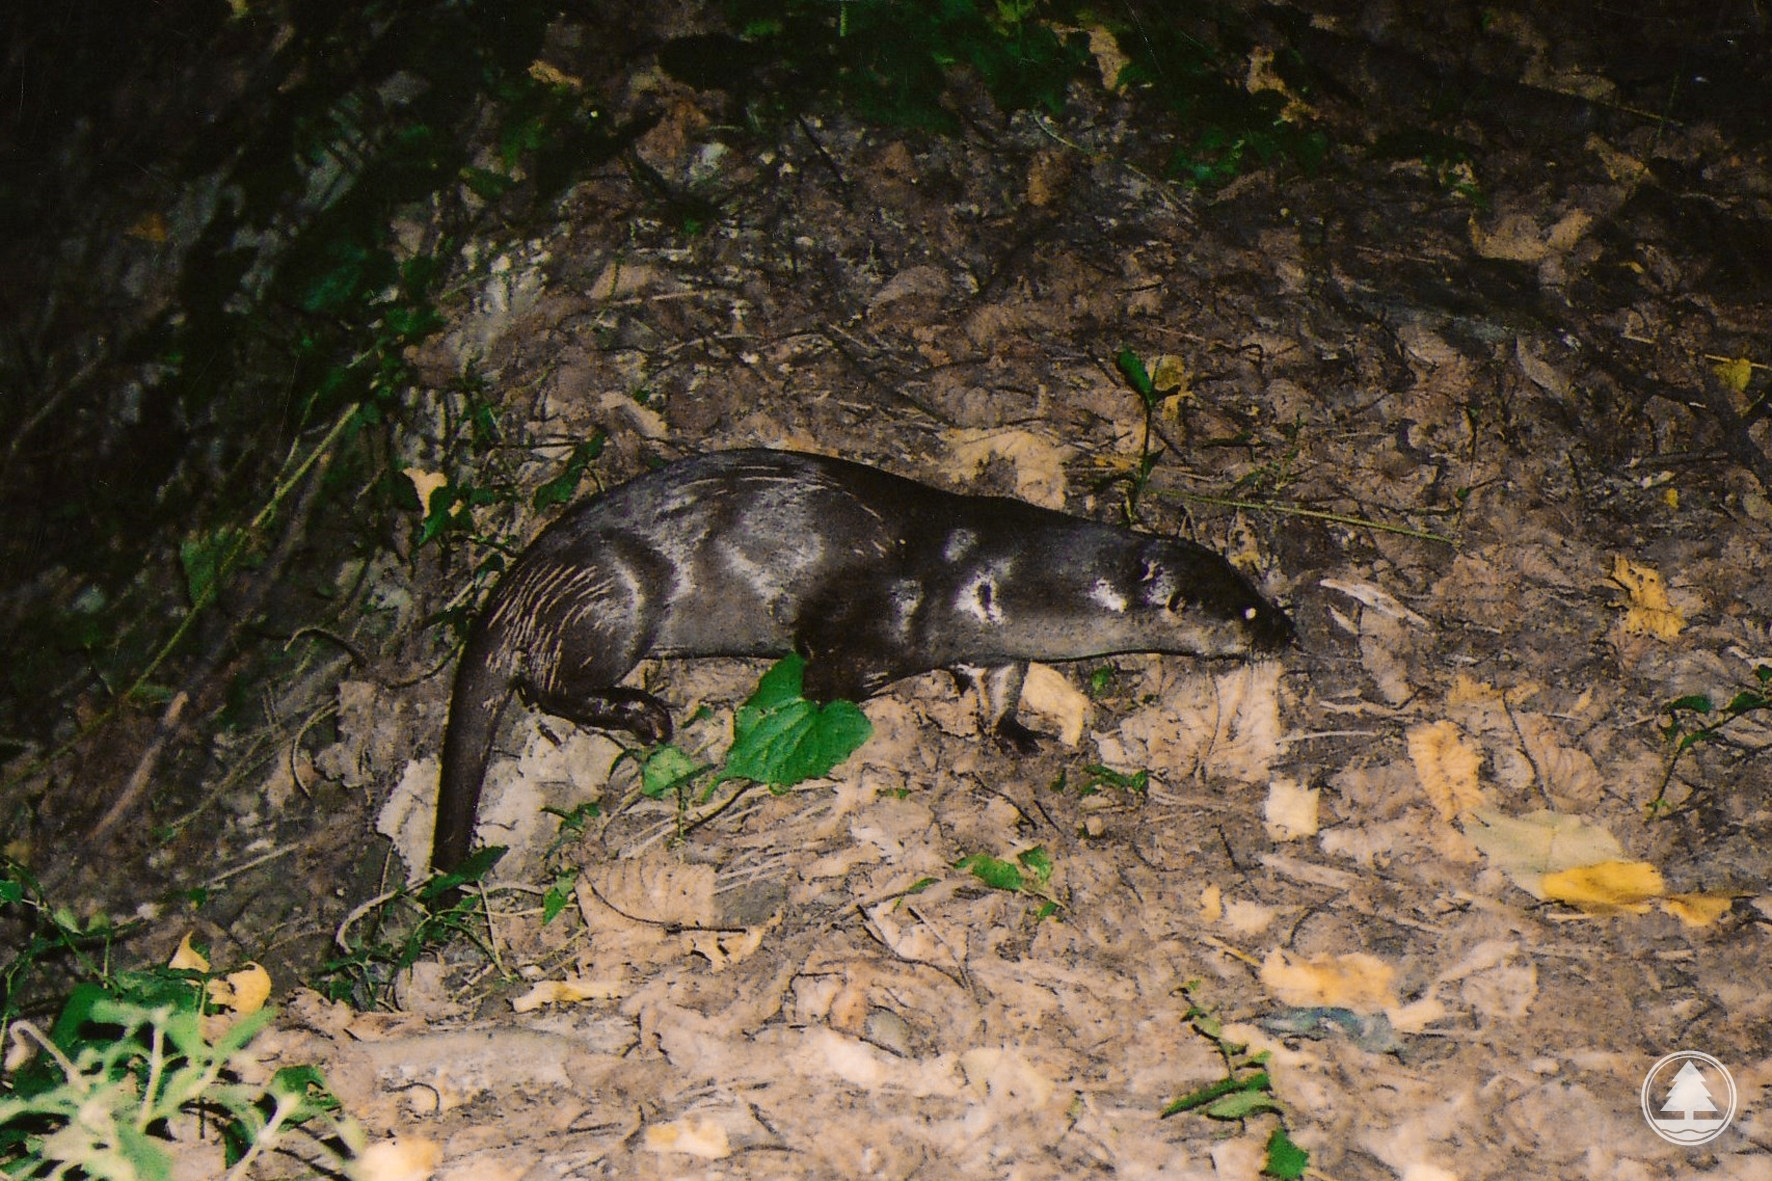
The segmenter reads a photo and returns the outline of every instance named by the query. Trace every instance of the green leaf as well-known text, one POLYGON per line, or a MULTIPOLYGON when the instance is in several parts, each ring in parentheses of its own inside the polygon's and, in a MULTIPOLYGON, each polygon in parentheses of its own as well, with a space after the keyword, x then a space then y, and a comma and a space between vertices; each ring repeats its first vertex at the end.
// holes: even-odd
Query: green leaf
POLYGON ((575 496, 578 486, 591 461, 599 457, 607 437, 600 431, 591 439, 576 446, 559 474, 536 489, 533 498, 533 508, 538 511, 554 505, 567 503, 575 496))
POLYGON ((1159 1115, 1164 1118, 1176 1114, 1202 1107, 1237 1089, 1241 1085, 1235 1078, 1225 1078, 1177 1098, 1163 1108, 1159 1115))
POLYGON ((1133 390, 1148 404, 1154 404, 1158 394, 1143 362, 1130 347, 1122 347, 1115 357, 1116 366, 1133 390))
POLYGON ((786 787, 827 774, 863 744, 872 733, 871 723, 854 703, 838 701, 821 704, 806 700, 802 695, 803 658, 794 654, 779 661, 760 679, 757 689, 733 718, 734 737, 720 778, 744 778, 775 787, 786 787))
MULTIPOLYGON (((1263 1090, 1239 1090, 1221 1098, 1205 1108, 1205 1114, 1212 1118, 1224 1120, 1240 1120, 1261 1112, 1281 1110, 1278 1101, 1263 1090)), ((1265 1086, 1266 1075, 1262 1077, 1265 1086)))
POLYGON ((515 182, 513 178, 506 174, 478 167, 466 167, 461 170, 460 177, 469 190, 482 199, 490 202, 499 199, 514 186, 515 182))
POLYGON ((558 881, 544 892, 544 900, 543 921, 545 926, 558 916, 575 897, 570 881, 564 885, 558 881))
POLYGON ((955 869, 967 871, 990 888, 1013 892, 1021 891, 1023 884, 1023 874, 1016 864, 983 854, 972 854, 955 862, 955 869))
POLYGON ((220 582, 230 570, 243 544, 244 536, 238 529, 225 527, 212 531, 189 534, 180 547, 180 559, 192 607, 205 607, 213 598, 220 582))
POLYGON ((1054 870, 1054 863, 1046 848, 1037 846, 1018 855, 1016 861, 1021 867, 1033 876, 1035 884, 1042 887, 1049 882, 1054 870))
POLYGON ((698 775, 709 769, 705 764, 698 764, 686 753, 673 744, 664 744, 644 756, 641 765, 641 791, 647 798, 660 799, 674 792, 698 775))
POLYGON ((1276 1127, 1271 1134, 1266 1146, 1267 1158, 1261 1173, 1285 1181, 1300 1181, 1309 1165, 1309 1152, 1292 1141, 1283 1127, 1276 1127))

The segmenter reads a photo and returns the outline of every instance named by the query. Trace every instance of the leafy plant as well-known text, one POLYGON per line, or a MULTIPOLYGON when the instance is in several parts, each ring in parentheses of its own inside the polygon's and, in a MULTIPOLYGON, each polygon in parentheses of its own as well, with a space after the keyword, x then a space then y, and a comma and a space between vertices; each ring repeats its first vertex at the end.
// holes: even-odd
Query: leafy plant
POLYGON ((956 861, 954 868, 969 873, 980 882, 992 889, 1021 894, 1040 900, 1041 904, 1034 915, 1037 922, 1057 912, 1062 905, 1054 895, 1050 883, 1056 865, 1045 847, 1036 846, 1017 854, 1012 861, 981 854, 971 854, 956 861))
POLYGON ((1670 747, 1668 765, 1655 798, 1646 806, 1651 816, 1665 812, 1670 808, 1665 796, 1681 756, 1698 744, 1718 740, 1727 726, 1749 715, 1772 711, 1772 665, 1757 665, 1754 671, 1755 685, 1738 691, 1724 704, 1718 707, 1707 694, 1685 695, 1668 703, 1663 711, 1668 717, 1661 734, 1670 747))
POLYGON ((112 946, 141 925, 114 926, 103 914, 84 921, 64 906, 51 903, 28 868, 0 854, 0 921, 5 921, 10 949, 0 967, 0 1042, 13 1022, 24 1014, 32 988, 51 964, 71 966, 80 976, 103 979, 108 972, 112 946))
POLYGON ((738 779, 762 784, 778 794, 801 782, 826 775, 863 744, 872 733, 872 725, 856 704, 842 700, 818 703, 803 696, 804 657, 791 653, 771 667, 733 717, 733 741, 720 764, 700 763, 678 747, 666 743, 642 757, 642 793, 654 799, 683 790, 689 783, 711 772, 713 776, 698 798, 704 802, 722 782, 738 779))
POLYGON ((1222 1021, 1197 1001, 1197 980, 1182 987, 1190 1005, 1184 1015, 1194 1032, 1210 1041, 1224 1063, 1225 1077, 1173 1100, 1160 1111, 1161 1118, 1194 1111, 1216 1120, 1239 1121, 1268 1111, 1279 1117, 1279 1123, 1268 1137, 1263 1174, 1285 1181, 1297 1181, 1308 1167, 1309 1153, 1290 1139, 1285 1127, 1285 1106, 1274 1093, 1272 1079, 1267 1067, 1271 1055, 1266 1051, 1249 1054, 1247 1044, 1233 1041, 1225 1035, 1222 1021))
POLYGON ((416 889, 397 889, 358 910, 366 931, 358 935, 354 926, 341 931, 337 939, 343 950, 325 963, 311 985, 330 1000, 347 1000, 358 1009, 372 1008, 386 1001, 399 975, 431 953, 462 938, 478 942, 480 901, 462 892, 464 886, 480 882, 506 852, 502 846, 479 849, 454 871, 434 876, 416 889))
POLYGON ((75 988, 49 1034, 23 1020, 15 1026, 14 1041, 39 1051, 0 1087, 0 1172, 15 1178, 79 1177, 124 1180, 170 1178, 180 1156, 215 1150, 199 1143, 205 1127, 219 1131, 221 1160, 230 1179, 240 1177, 254 1160, 282 1144, 296 1129, 304 1129, 334 1169, 363 1146, 362 1133, 341 1111, 318 1071, 309 1066, 284 1067, 266 1075, 249 1046, 275 1014, 269 1007, 228 1022, 207 1011, 207 973, 164 971, 124 974, 75 988))

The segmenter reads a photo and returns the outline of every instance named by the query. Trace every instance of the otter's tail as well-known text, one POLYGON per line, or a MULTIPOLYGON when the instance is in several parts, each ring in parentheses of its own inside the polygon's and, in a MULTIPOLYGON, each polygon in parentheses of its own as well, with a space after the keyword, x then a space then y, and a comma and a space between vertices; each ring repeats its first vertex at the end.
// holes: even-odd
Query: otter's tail
POLYGON ((440 782, 431 857, 433 870, 452 871, 466 859, 472 843, 484 777, 499 719, 513 688, 511 677, 496 658, 498 646, 481 626, 472 631, 458 663, 442 751, 440 782))

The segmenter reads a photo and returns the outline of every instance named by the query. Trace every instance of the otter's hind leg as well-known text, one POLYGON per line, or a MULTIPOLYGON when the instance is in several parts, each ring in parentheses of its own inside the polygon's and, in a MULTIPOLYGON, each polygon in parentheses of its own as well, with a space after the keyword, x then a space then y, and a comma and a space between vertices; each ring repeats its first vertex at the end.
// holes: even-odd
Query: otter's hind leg
POLYGON ((618 684, 650 650, 658 628, 657 608, 651 605, 661 583, 655 570, 647 582, 650 553, 618 553, 616 545, 606 545, 592 562, 557 561, 535 564, 522 570, 493 623, 505 631, 503 642, 514 656, 516 690, 526 704, 584 726, 629 731, 647 744, 668 740, 673 730, 669 709, 653 695, 618 684))

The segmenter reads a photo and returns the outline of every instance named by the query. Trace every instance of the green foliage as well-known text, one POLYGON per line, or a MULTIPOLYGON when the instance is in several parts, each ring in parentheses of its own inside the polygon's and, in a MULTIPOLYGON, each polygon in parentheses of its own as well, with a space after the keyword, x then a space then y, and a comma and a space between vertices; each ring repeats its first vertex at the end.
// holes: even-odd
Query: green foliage
POLYGON ((344 1166, 341 1150, 359 1150, 364 1140, 312 1066, 284 1067, 266 1077, 248 1046, 275 1014, 268 1007, 213 1032, 206 1008, 206 974, 164 970, 119 975, 75 987, 48 1035, 27 1021, 14 1025, 14 1039, 40 1052, 0 1086, 0 1173, 19 1178, 76 1176, 127 1181, 173 1177, 175 1150, 191 1151, 208 1127, 218 1131, 230 1178, 238 1175, 250 1161, 277 1147, 293 1130, 304 1127, 334 1165, 344 1166))
POLYGON ((1148 770, 1143 769, 1130 773, 1120 772, 1101 764, 1091 764, 1084 769, 1089 777, 1088 788, 1093 789, 1108 787, 1142 796, 1148 792, 1149 778, 1148 770))
POLYGON ((550 507, 571 502, 575 497, 578 486, 591 462, 600 457, 606 442, 606 435, 599 429, 592 438, 576 445, 557 476, 538 487, 533 495, 532 508, 538 512, 550 507))
POLYGON ((1056 866, 1045 847, 1037 846, 1018 853, 1012 861, 981 854, 968 855, 955 862, 955 869, 970 873, 977 880, 991 889, 1023 894, 1042 901, 1035 915, 1036 921, 1049 917, 1061 908, 1061 904, 1054 895, 1050 882, 1056 866))
MULTIPOLYGON (((751 59, 757 71, 771 61, 781 61, 792 85, 774 90, 779 101, 831 92, 865 118, 901 127, 955 132, 959 122, 946 98, 951 70, 964 69, 977 78, 1002 110, 1038 109, 1054 115, 1063 109, 1067 87, 1084 74, 1089 60, 1087 35, 1053 18, 1062 6, 1030 0, 853 0, 836 5, 813 0, 735 0, 728 7, 750 46, 762 48, 751 59)), ((729 80, 734 88, 762 90, 762 84, 740 77, 729 80)))
POLYGON ((1265 1051, 1250 1055, 1247 1044, 1234 1041, 1225 1036, 1222 1020, 1196 1001, 1197 982, 1191 982, 1182 989, 1190 1004, 1184 1016, 1195 1033, 1211 1042, 1224 1064, 1225 1077, 1181 1096, 1167 1104, 1159 1114, 1163 1118, 1187 1112, 1196 1112, 1221 1121, 1243 1120, 1259 1113, 1274 1113, 1281 1121, 1267 1140, 1263 1174, 1285 1181, 1298 1181, 1308 1166, 1309 1154, 1293 1142, 1285 1130, 1285 1106, 1274 1093, 1272 1079, 1267 1068, 1271 1056, 1265 1051))
POLYGON ((369 1009, 387 1002, 398 976, 427 955, 462 938, 477 942, 479 900, 463 893, 462 887, 480 882, 507 851, 501 846, 478 849, 457 870, 432 877, 415 890, 403 889, 394 892, 363 917, 361 934, 355 925, 339 934, 345 949, 324 964, 311 986, 330 1000, 346 1000, 358 1009, 369 1009))
POLYGON ((691 782, 710 776, 698 798, 704 802, 723 781, 742 780, 763 784, 778 793, 806 780, 825 776, 871 737, 872 725, 858 707, 847 701, 816 703, 803 697, 804 658, 793 653, 777 662, 760 679, 756 688, 736 712, 733 721, 733 740, 720 764, 700 762, 674 744, 664 744, 639 756, 642 794, 655 799, 685 794, 691 782))
POLYGON ((7 1028, 27 1010, 33 990, 42 991, 43 979, 51 968, 65 967, 86 978, 104 978, 114 944, 140 927, 139 923, 117 927, 101 914, 84 921, 64 906, 52 903, 27 867, 0 854, 0 919, 13 939, 0 965, 0 1042, 7 1028))
POLYGON ((734 716, 734 738, 718 778, 745 778, 779 790, 827 774, 871 737, 872 725, 856 705, 846 701, 818 703, 805 699, 801 690, 805 659, 795 653, 776 663, 761 679, 755 691, 734 716))
MULTIPOLYGON (((807 0, 730 0, 728 7, 740 39, 699 36, 680 39, 660 56, 667 69, 695 85, 728 89, 744 100, 794 107, 817 95, 833 95, 865 118, 894 126, 952 133, 960 124, 950 91, 956 70, 974 77, 1000 110, 1062 114, 1072 85, 1102 83, 1090 44, 1090 28, 1110 35, 1127 60, 1114 83, 1138 99, 1179 116, 1183 132, 1167 166, 1170 177, 1201 186, 1219 186, 1254 164, 1285 157, 1309 169, 1318 165, 1328 147, 1323 134, 1282 117, 1286 99, 1274 91, 1251 92, 1242 84, 1252 47, 1233 12, 1210 7, 1143 17, 1132 8, 1102 10, 1071 0, 807 0)), ((1309 90, 1308 74, 1296 58, 1282 53, 1272 65, 1295 90, 1309 90)))
POLYGON ((1717 706, 1710 696, 1703 694, 1685 695, 1670 702, 1662 709, 1668 719, 1662 728, 1662 736, 1670 748, 1668 765, 1656 796, 1647 807, 1650 815, 1663 814, 1670 809, 1665 797, 1680 757, 1695 746, 1720 739, 1726 727, 1744 717, 1772 710, 1772 665, 1757 665, 1754 671, 1755 682, 1752 687, 1739 690, 1723 705, 1717 706))

